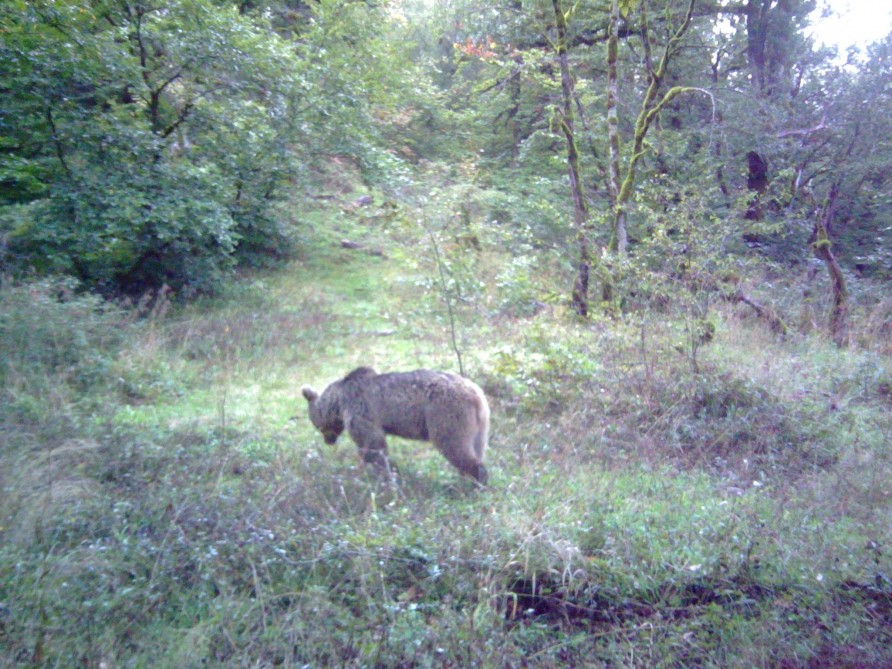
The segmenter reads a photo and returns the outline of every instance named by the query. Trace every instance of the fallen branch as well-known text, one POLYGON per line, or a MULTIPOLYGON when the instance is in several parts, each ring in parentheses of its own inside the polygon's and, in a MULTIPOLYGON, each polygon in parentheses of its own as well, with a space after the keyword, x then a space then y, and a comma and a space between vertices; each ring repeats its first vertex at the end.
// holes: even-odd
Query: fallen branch
POLYGON ((788 327, 779 315, 771 308, 757 302, 749 296, 744 293, 742 289, 738 286, 736 290, 730 293, 723 291, 723 295, 726 300, 735 303, 742 303, 752 308, 755 312, 757 316, 767 322, 772 332, 781 336, 786 336, 788 333, 788 327))

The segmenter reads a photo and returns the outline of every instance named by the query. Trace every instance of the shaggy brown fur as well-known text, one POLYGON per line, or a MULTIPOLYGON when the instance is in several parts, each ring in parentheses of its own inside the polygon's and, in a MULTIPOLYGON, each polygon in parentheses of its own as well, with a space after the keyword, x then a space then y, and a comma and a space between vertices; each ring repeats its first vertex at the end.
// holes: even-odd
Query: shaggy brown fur
POLYGON ((369 367, 360 367, 342 379, 331 384, 320 394, 308 386, 303 386, 302 393, 308 402, 311 422, 322 434, 327 444, 333 444, 345 428, 357 446, 364 461, 384 468, 388 466, 385 434, 410 439, 431 441, 447 460, 461 472, 485 484, 488 478, 483 459, 488 437, 489 409, 484 393, 476 384, 456 374, 427 370, 379 374, 369 367))

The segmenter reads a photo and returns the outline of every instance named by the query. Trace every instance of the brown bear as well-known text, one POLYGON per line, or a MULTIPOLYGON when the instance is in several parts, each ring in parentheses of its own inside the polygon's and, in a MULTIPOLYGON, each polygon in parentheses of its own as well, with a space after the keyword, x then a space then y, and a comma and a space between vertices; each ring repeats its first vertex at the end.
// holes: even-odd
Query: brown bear
POLYGON ((320 394, 308 386, 302 386, 302 393, 309 403, 310 421, 321 432, 327 444, 334 444, 340 434, 346 429, 357 446, 364 461, 388 470, 386 435, 433 442, 436 448, 463 474, 485 484, 489 476, 482 461, 488 438, 490 410, 484 392, 473 382, 456 374, 429 370, 380 374, 368 367, 359 367, 342 379, 331 384, 320 394))

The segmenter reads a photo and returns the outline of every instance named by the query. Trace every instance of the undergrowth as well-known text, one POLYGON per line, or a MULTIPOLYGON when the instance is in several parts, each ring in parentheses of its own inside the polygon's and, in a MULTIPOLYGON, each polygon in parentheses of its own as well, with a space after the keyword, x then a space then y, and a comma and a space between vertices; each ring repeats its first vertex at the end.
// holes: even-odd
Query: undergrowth
MULTIPOLYGON (((493 411, 488 490, 461 480, 427 444, 390 440, 399 485, 387 485, 362 468, 348 439, 326 447, 310 427, 296 392, 303 382, 323 385, 362 363, 392 370, 417 366, 454 368, 432 256, 383 246, 387 235, 363 239, 346 216, 324 247, 283 274, 254 274, 215 300, 181 307, 162 294, 137 305, 110 306, 65 284, 46 282, 0 287, 1 342, 0 666, 255 667, 879 667, 892 665, 891 488, 889 369, 870 347, 840 351, 810 332, 780 341, 731 310, 717 312, 715 341, 693 350, 681 316, 574 322, 554 302, 536 302, 550 287, 504 293, 495 285, 509 274, 478 265, 498 256, 493 246, 471 251, 442 235, 443 251, 456 267, 488 278, 480 290, 452 283, 468 371, 487 391, 493 411), (343 233, 388 253, 372 254, 337 243, 343 233)), ((403 240, 414 234, 406 222, 393 233, 403 240)))

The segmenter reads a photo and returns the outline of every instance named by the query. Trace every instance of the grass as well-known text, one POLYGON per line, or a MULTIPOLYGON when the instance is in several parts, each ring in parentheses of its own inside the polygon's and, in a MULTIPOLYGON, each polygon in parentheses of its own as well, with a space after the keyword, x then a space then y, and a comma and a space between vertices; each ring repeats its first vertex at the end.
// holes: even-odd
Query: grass
POLYGON ((445 258, 463 271, 486 278, 485 286, 453 283, 466 368, 490 396, 494 417, 489 464, 492 486, 483 492, 458 477, 428 445, 392 439, 391 450, 402 477, 396 490, 362 469, 349 439, 328 448, 307 422, 299 385, 322 386, 360 363, 393 370, 420 366, 456 369, 436 267, 421 237, 403 227, 371 233, 343 217, 309 255, 284 272, 247 276, 216 300, 170 309, 156 301, 142 319, 51 285, 2 286, 0 326, 4 335, 0 521, 0 666, 187 667, 885 667, 892 666, 892 571, 889 554, 892 459, 887 360, 867 347, 840 352, 812 333, 780 341, 732 311, 718 313, 717 339, 691 357, 680 318, 575 322, 557 306, 521 308, 534 292, 499 289, 498 250, 485 247, 479 257, 444 243, 445 258), (382 256, 339 246, 340 235, 386 251, 382 256))

